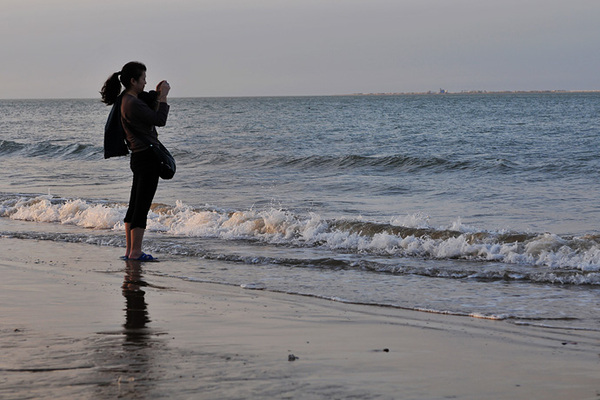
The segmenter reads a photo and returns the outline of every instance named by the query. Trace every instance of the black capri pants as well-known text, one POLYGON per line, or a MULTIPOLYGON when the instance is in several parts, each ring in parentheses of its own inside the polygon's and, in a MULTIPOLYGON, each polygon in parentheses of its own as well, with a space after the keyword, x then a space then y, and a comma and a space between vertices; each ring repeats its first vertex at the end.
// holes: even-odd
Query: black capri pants
POLYGON ((130 228, 146 228, 147 216, 157 188, 159 179, 159 167, 155 155, 150 147, 149 149, 137 152, 131 154, 130 167, 133 173, 133 180, 130 197, 128 210, 124 219, 124 223, 131 223, 130 228))

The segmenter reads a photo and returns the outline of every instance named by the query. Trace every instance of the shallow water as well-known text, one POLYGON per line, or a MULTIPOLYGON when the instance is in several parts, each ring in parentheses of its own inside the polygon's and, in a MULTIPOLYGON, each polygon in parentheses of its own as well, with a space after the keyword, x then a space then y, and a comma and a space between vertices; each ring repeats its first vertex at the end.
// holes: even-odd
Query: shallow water
MULTIPOLYGON (((600 301, 600 247, 597 162, 600 94, 518 94, 257 98, 173 99, 168 124, 158 134, 179 162, 175 179, 161 182, 150 217, 147 250, 163 258, 197 260, 195 269, 154 272, 180 279, 216 282, 266 290, 296 293, 344 301, 500 319, 512 322, 598 330, 600 322, 594 311, 600 301)), ((96 100, 0 101, 0 167, 4 172, 0 184, 0 232, 3 236, 123 246, 122 225, 131 178, 127 158, 103 160, 102 130, 109 110, 96 100), (32 221, 25 227, 15 227, 9 220, 32 221)))

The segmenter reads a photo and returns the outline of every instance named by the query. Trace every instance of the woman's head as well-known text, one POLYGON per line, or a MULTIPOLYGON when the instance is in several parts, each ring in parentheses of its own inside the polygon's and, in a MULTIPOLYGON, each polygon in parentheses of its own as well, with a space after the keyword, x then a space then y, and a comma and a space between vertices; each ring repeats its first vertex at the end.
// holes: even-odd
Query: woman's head
POLYGON ((125 90, 129 89, 145 75, 146 70, 146 66, 139 62, 130 62, 125 64, 121 70, 111 75, 105 83, 100 92, 101 94, 102 100, 105 104, 110 105, 114 103, 121 92, 121 83, 125 88, 125 90))
POLYGON ((145 65, 139 62, 130 62, 125 64, 120 72, 120 81, 126 89, 130 88, 132 84, 132 79, 138 81, 147 70, 145 65))

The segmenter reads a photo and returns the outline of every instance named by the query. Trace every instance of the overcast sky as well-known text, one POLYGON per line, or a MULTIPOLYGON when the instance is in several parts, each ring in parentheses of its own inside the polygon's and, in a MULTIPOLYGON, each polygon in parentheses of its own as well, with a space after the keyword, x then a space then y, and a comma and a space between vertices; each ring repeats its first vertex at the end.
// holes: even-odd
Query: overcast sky
POLYGON ((161 79, 170 80, 173 96, 244 96, 345 94, 363 92, 403 92, 445 89, 454 92, 465 90, 600 90, 600 0, 133 0, 0 0, 0 58, 1 98, 94 98, 108 75, 119 70, 126 61, 137 60, 147 64, 149 84, 154 85, 161 79))

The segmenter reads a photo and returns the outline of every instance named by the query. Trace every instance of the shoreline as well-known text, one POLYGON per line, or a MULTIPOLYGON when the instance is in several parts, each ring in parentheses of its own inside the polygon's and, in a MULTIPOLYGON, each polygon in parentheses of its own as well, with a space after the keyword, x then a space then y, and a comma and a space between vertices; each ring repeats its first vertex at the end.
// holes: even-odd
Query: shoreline
POLYGON ((5 355, 0 363, 0 397, 8 399, 35 398, 214 398, 229 399, 260 398, 329 399, 333 398, 418 399, 456 398, 467 399, 597 399, 600 392, 598 341, 596 334, 515 325, 506 322, 335 302, 321 299, 169 278, 161 274, 164 269, 175 274, 181 263, 200 262, 180 258, 166 259, 158 263, 127 263, 118 259, 121 249, 84 244, 0 238, 2 286, 0 293, 0 344, 5 355))
POLYGON ((389 92, 357 93, 353 93, 346 96, 401 96, 416 95, 414 96, 423 95, 486 95, 509 94, 591 94, 595 94, 600 93, 600 90, 595 89, 587 90, 473 90, 451 91, 447 91, 442 89, 438 92, 431 91, 423 92, 389 92))

